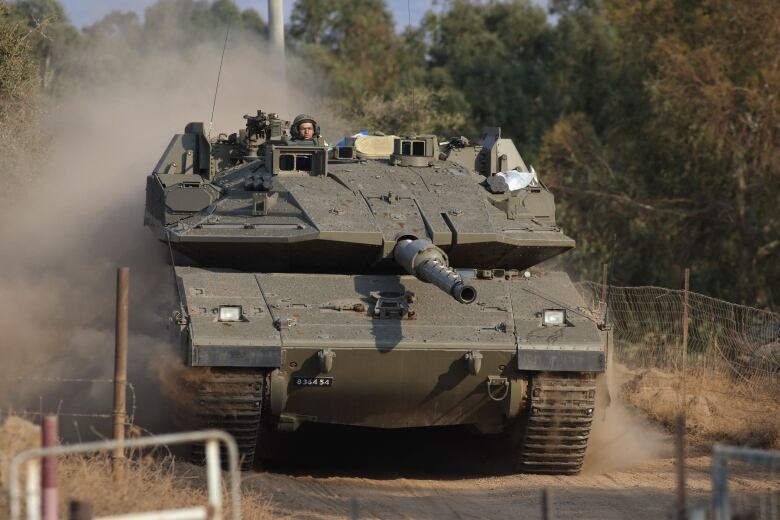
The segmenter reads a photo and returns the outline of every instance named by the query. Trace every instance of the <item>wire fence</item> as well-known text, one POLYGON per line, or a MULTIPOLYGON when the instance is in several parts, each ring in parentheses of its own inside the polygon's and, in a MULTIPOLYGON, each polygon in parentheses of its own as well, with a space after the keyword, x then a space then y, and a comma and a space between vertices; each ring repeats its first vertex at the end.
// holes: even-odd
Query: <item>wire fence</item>
MULTIPOLYGON (((42 397, 36 411, 28 406, 24 407, 16 406, 10 403, 0 403, 0 424, 2 424, 5 418, 13 416, 29 419, 39 419, 46 415, 56 415, 62 418, 68 418, 76 421, 82 419, 113 420, 114 416, 109 406, 105 411, 80 411, 83 403, 76 399, 69 403, 63 398, 58 398, 54 406, 50 403, 44 404, 42 397)), ((56 377, 0 377, 0 384, 36 385, 45 386, 48 394, 52 394, 51 388, 66 389, 87 385, 108 385, 105 395, 110 395, 115 383, 113 379, 68 378, 56 377)), ((128 427, 134 427, 137 405, 137 398, 134 386, 129 382, 125 382, 128 398, 128 408, 124 424, 128 427)), ((73 391, 56 392, 60 395, 73 395, 73 391)), ((89 408, 94 409, 94 402, 89 400, 89 408)))
POLYGON ((777 403, 780 398, 780 314, 719 300, 699 293, 656 287, 615 287, 593 282, 580 282, 579 288, 594 315, 606 318, 614 326, 615 358, 625 373, 624 395, 631 403, 670 424, 681 409, 685 411, 694 432, 736 443, 780 447, 780 420, 777 416, 777 403), (684 326, 685 315, 688 322, 687 332, 684 326))

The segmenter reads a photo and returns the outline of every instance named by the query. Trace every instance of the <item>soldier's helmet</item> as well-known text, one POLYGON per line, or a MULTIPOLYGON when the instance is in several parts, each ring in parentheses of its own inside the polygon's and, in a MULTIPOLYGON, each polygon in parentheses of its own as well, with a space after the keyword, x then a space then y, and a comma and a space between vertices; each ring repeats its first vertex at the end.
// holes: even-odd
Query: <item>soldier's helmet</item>
POLYGON ((314 127, 314 136, 315 138, 320 136, 320 130, 319 126, 316 121, 313 117, 307 114, 300 114, 295 117, 291 126, 290 132, 293 140, 298 140, 302 138, 298 129, 299 125, 304 122, 311 122, 314 127))

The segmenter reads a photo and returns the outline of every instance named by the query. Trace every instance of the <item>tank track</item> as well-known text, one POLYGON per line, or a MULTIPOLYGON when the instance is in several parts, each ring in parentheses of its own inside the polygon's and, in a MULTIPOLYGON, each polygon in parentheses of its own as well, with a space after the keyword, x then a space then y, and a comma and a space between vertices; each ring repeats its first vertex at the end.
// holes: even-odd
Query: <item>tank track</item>
POLYGON ((580 374, 539 374, 532 377, 529 382, 527 403, 525 415, 518 425, 520 429, 515 463, 518 471, 528 473, 551 474, 578 474, 583 464, 595 408, 596 382, 595 378, 580 374))
MULTIPOLYGON (((198 427, 204 429, 214 428, 226 431, 234 437, 238 446, 241 469, 248 470, 253 468, 260 427, 265 389, 265 373, 257 371, 220 370, 211 369, 197 384, 195 417, 198 427)), ((201 465, 205 461, 204 444, 197 444, 192 446, 192 461, 201 465)), ((226 454, 222 452, 222 464, 226 467, 226 454)))

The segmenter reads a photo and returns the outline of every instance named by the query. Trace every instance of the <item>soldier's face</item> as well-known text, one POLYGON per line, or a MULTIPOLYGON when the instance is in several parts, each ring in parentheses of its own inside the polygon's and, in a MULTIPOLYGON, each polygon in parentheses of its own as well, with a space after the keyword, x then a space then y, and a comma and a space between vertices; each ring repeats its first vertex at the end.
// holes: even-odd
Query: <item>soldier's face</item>
POLYGON ((313 123, 308 122, 304 122, 299 125, 298 129, 299 133, 303 139, 312 139, 314 135, 314 127, 313 123))

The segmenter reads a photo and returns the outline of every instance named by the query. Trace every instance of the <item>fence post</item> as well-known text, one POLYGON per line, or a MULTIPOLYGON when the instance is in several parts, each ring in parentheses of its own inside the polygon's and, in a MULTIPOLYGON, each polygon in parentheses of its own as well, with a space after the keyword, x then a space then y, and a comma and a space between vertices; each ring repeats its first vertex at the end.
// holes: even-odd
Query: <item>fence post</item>
MULTIPOLYGON (((114 417, 113 432, 115 440, 124 440, 125 436, 126 414, 127 359, 128 316, 129 274, 129 267, 119 267, 117 272, 116 317, 115 346, 114 393, 113 412, 114 417)), ((115 448, 112 457, 112 464, 116 476, 118 461, 126 456, 123 448, 115 448)))
POLYGON ((205 448, 207 469, 207 476, 209 499, 209 505, 211 509, 211 514, 210 518, 213 520, 222 520, 223 516, 222 499, 221 470, 219 439, 207 439, 205 448))
MULTIPOLYGON (((43 458, 42 487, 42 500, 41 504, 42 520, 57 520, 58 516, 57 469, 57 456, 49 455, 43 458)), ((59 444, 58 433, 58 416, 48 415, 42 418, 42 445, 44 448, 57 446, 59 444)))
POLYGON ((712 464, 713 511, 715 520, 730 520, 731 516, 728 492, 728 470, 727 459, 721 452, 720 448, 717 444, 713 449, 712 464))
POLYGON ((554 516, 553 509, 553 501, 552 490, 546 487, 542 491, 542 520, 553 520, 554 516))
POLYGON ((687 355, 688 345, 689 323, 689 289, 690 269, 685 267, 684 276, 684 300, 682 322, 683 329, 682 350, 682 355, 681 390, 681 414, 685 414, 685 409, 687 405, 687 355))
POLYGON ((686 478, 685 467, 685 416, 681 414, 676 417, 675 428, 675 439, 677 475, 677 518, 682 519, 686 518, 687 514, 686 478))
MULTIPOLYGON (((30 459, 26 465, 27 471, 25 487, 25 491, 26 499, 25 503, 27 520, 40 520, 42 511, 41 492, 41 468, 40 459, 30 459)), ((18 517, 19 513, 18 509, 13 509, 19 505, 12 502, 11 507, 11 518, 18 517)))
POLYGON ((88 502, 75 500, 71 500, 69 504, 69 515, 68 520, 92 520, 93 516, 93 511, 92 504, 88 502))

